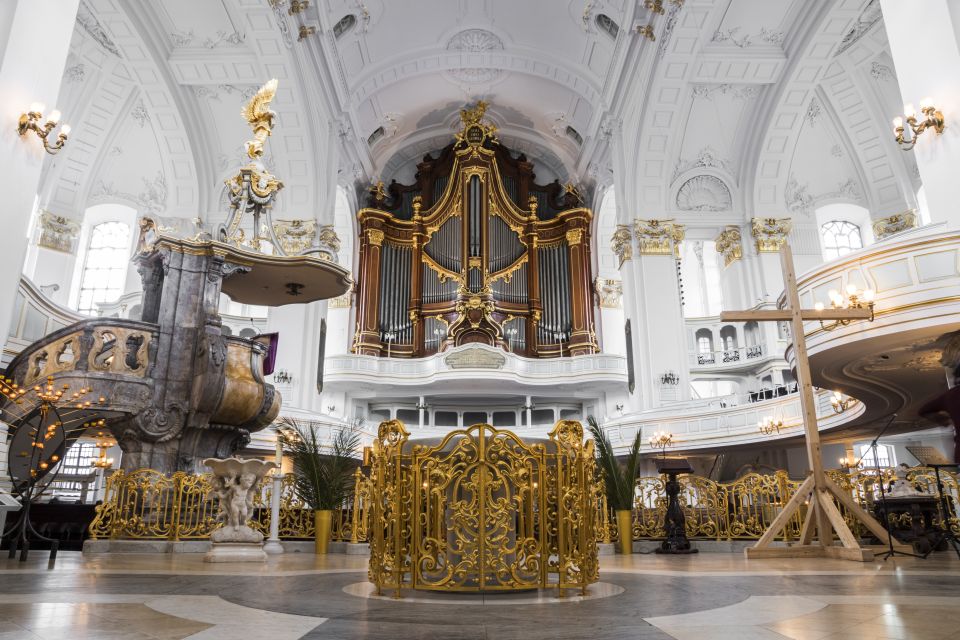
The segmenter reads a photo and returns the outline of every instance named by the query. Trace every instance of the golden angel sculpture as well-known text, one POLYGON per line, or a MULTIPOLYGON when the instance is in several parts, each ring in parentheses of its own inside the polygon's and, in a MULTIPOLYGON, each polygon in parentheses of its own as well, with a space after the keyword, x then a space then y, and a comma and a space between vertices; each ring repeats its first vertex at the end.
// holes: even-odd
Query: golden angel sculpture
POLYGON ((242 110, 242 114, 252 128, 254 135, 254 139, 246 142, 246 150, 248 155, 252 160, 261 157, 263 153, 263 146, 267 137, 272 134, 273 119, 277 114, 268 107, 275 96, 279 81, 275 78, 270 80, 262 86, 242 110))

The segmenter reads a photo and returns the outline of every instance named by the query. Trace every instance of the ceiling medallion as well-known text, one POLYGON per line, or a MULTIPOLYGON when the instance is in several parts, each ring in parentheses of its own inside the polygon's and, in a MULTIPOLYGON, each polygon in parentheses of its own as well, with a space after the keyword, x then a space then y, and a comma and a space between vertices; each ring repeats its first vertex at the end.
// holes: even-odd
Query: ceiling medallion
POLYGON ((695 176, 686 181, 680 188, 676 197, 676 204, 678 209, 684 211, 695 211, 708 212, 729 211, 732 207, 732 197, 728 188, 722 180, 714 176, 705 174, 695 176))
MULTIPOLYGON (((446 48, 450 51, 457 51, 465 53, 480 53, 497 50, 501 50, 504 48, 502 40, 492 32, 482 29, 468 29, 455 34, 449 41, 446 48)), ((458 82, 468 84, 480 84, 489 83, 499 79, 503 73, 503 69, 475 67, 465 67, 447 70, 448 75, 458 82)))

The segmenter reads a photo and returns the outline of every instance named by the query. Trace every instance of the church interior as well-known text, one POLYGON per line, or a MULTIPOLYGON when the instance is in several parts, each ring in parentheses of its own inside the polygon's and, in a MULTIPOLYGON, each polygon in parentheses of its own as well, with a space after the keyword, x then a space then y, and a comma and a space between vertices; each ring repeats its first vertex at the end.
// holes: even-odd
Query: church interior
POLYGON ((422 639, 935 640, 959 637, 960 598, 960 0, 1 0, 0 16, 0 188, 6 196, 0 245, 0 639, 422 639))

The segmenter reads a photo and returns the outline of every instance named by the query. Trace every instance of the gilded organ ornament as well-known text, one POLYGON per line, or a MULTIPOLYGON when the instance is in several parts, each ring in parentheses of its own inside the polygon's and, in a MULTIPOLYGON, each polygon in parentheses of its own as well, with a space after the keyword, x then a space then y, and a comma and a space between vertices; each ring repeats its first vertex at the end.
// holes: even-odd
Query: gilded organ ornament
POLYGON ((751 223, 751 232, 758 253, 777 253, 786 241, 792 229, 792 222, 790 218, 752 218, 751 223))

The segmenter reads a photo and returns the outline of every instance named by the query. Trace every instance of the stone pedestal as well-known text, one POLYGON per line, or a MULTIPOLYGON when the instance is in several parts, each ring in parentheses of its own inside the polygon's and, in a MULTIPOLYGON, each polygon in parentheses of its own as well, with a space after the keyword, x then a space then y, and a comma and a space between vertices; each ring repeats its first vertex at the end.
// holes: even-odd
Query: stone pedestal
POLYGON ((211 550, 204 555, 204 562, 264 562, 268 556, 264 551, 262 543, 250 543, 225 542, 221 543, 213 543, 211 550))

